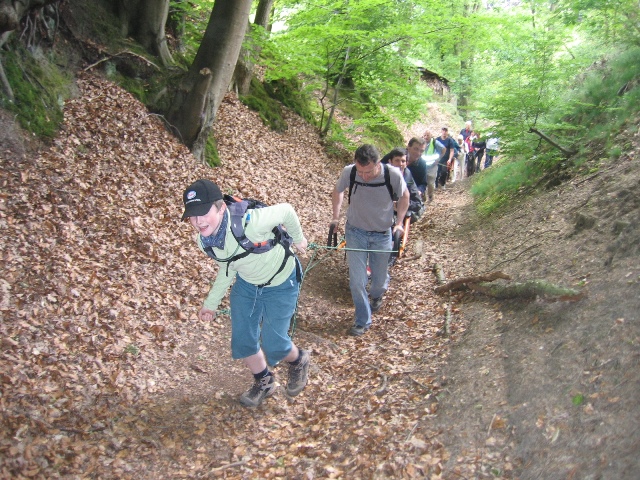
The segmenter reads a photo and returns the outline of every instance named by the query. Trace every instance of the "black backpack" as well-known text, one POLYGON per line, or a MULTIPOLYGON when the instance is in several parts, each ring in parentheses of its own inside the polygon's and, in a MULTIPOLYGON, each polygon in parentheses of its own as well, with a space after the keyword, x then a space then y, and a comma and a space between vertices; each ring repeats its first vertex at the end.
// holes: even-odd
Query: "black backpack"
POLYGON ((389 193, 392 201, 396 200, 391 183, 390 179, 389 166, 386 164, 381 164, 383 170, 384 176, 384 182, 374 183, 370 183, 360 182, 355 180, 356 174, 357 172, 355 164, 350 173, 350 181, 348 193, 348 204, 350 201, 352 192, 353 190, 354 194, 358 186, 371 187, 375 187, 386 186, 389 193))
POLYGON ((267 283, 257 286, 262 287, 269 285, 273 279, 283 270, 290 256, 294 255, 291 249, 293 240, 281 224, 273 229, 274 237, 268 240, 257 243, 251 241, 245 234, 245 229, 246 225, 250 220, 251 212, 249 212, 243 222, 243 218, 248 209, 250 210, 267 207, 266 204, 258 200, 248 198, 242 199, 228 195, 224 195, 224 201, 230 213, 230 224, 231 232, 243 251, 226 258, 222 259, 216 256, 212 247, 205 247, 204 250, 207 255, 217 261, 223 263, 227 263, 227 276, 230 263, 245 257, 250 254, 260 254, 269 251, 276 246, 280 245, 284 248, 285 254, 283 261, 280 267, 267 283))

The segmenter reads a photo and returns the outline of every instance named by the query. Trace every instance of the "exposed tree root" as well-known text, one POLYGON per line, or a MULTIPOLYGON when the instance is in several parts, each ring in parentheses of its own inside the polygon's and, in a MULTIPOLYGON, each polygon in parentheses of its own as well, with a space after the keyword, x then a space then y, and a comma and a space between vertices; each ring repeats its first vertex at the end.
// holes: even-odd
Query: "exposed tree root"
POLYGON ((439 294, 449 291, 464 289, 470 284, 475 284, 481 282, 490 282, 499 279, 511 280, 510 276, 500 271, 496 271, 486 275, 471 276, 459 278, 448 283, 435 288, 435 292, 439 294))
MULTIPOLYGON (((504 284, 491 284, 487 283, 498 279, 511 280, 510 276, 500 271, 496 271, 485 275, 462 277, 435 288, 435 293, 441 294, 457 290, 469 289, 497 299, 518 299, 531 300, 541 298, 550 301, 576 301, 585 297, 586 293, 573 289, 556 285, 544 280, 531 280, 520 283, 504 284)), ((445 324, 445 334, 448 328, 445 324)))

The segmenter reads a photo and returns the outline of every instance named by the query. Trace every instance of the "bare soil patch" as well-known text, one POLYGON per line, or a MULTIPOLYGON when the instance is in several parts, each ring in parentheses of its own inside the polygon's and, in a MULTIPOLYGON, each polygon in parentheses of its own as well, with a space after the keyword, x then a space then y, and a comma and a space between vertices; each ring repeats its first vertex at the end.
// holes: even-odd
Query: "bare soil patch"
POLYGON ((519 478, 636 478, 638 467, 637 453, 640 443, 638 392, 640 387, 638 364, 640 360, 638 313, 640 302, 640 230, 639 163, 632 154, 588 179, 579 178, 525 200, 495 218, 478 219, 465 210, 460 216, 462 222, 454 237, 464 240, 460 251, 477 273, 501 269, 520 280, 542 278, 557 284, 586 290, 587 297, 577 302, 543 302, 495 301, 474 293, 462 298, 463 321, 470 328, 454 350, 445 370, 448 381, 439 422, 447 433, 447 441, 457 445, 447 466, 467 478, 509 475, 519 478), (474 457, 479 459, 472 471, 456 465, 474 457))

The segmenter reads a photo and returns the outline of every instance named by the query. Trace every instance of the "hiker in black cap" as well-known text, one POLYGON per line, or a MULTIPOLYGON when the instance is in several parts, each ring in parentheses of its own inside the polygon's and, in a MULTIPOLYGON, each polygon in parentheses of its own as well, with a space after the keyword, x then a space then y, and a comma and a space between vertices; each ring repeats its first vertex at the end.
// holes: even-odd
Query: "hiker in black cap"
POLYGON ((292 242, 298 252, 304 253, 307 245, 297 214, 291 205, 286 203, 260 208, 247 208, 246 202, 237 208, 225 202, 225 198, 217 185, 209 180, 201 179, 189 186, 183 193, 184 212, 182 219, 188 219, 198 233, 196 241, 201 250, 217 262, 219 269, 214 283, 199 313, 199 319, 206 321, 212 321, 228 288, 233 284, 230 295, 232 338, 231 347, 233 359, 242 359, 254 376, 254 385, 240 396, 241 404, 251 407, 259 406, 265 398, 273 394, 276 386, 274 375, 269 366, 274 366, 284 359, 288 364, 287 395, 297 396, 307 384, 310 359, 309 352, 298 348, 292 341, 288 333, 291 319, 295 311, 301 279, 301 270, 298 260, 289 248, 292 242), (242 215, 237 214, 239 208, 244 208, 242 215))

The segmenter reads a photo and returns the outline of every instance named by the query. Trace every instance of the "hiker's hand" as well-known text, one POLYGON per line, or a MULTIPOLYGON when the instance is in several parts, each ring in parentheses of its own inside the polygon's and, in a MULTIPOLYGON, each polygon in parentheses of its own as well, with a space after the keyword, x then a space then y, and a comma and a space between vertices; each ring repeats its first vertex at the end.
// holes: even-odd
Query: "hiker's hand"
POLYGON ((298 242, 299 243, 294 243, 294 247, 296 248, 297 252, 304 255, 306 253, 306 249, 308 244, 307 238, 303 237, 302 241, 298 242))
POLYGON ((329 227, 330 231, 335 232, 337 232, 338 227, 339 223, 339 220, 332 220, 329 225, 329 227))
POLYGON ((395 232, 399 230, 399 231, 404 232, 404 228, 403 225, 394 225, 392 234, 393 232, 395 235, 395 232))
POLYGON ((200 320, 209 322, 213 320, 216 316, 216 312, 205 307, 202 307, 199 313, 199 316, 200 320))

